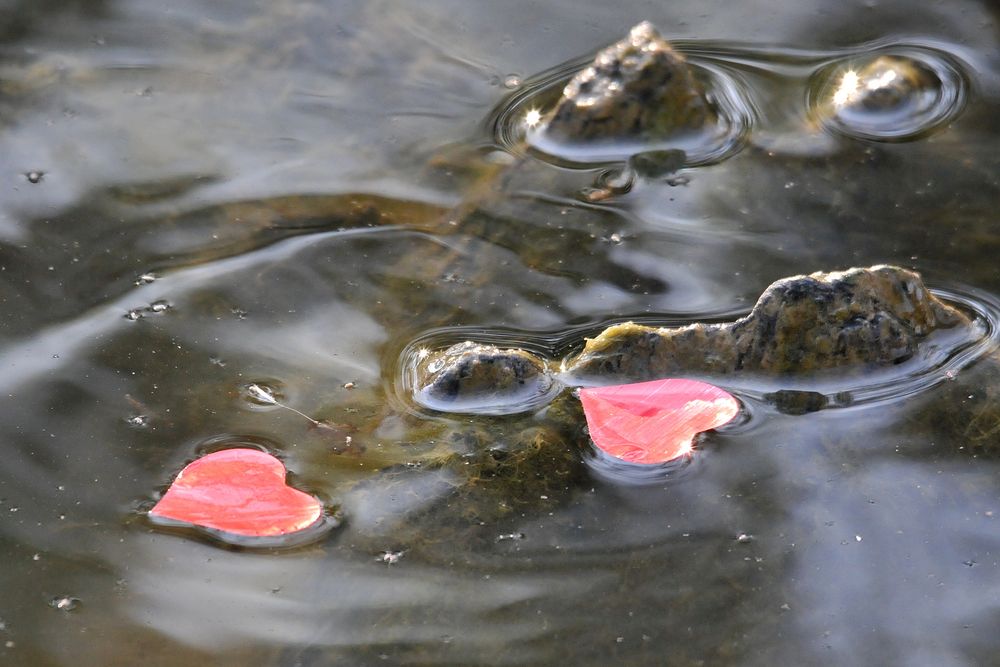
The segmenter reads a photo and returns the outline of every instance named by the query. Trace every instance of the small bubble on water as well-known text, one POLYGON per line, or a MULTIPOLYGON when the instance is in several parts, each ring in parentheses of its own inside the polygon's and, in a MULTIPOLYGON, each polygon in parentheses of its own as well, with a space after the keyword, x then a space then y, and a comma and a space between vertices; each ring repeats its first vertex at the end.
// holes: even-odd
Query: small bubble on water
POLYGON ((161 313, 171 308, 172 307, 170 303, 164 300, 159 300, 152 303, 148 308, 150 312, 157 313, 161 313))
POLYGON ((44 176, 45 172, 39 171, 31 171, 25 174, 25 176, 30 183, 36 184, 42 181, 44 176))
POLYGON ((345 389, 350 390, 355 388, 357 383, 353 382, 348 382, 343 385, 344 390, 345 389))
POLYGON ((522 78, 516 74, 509 74, 504 78, 503 83, 504 87, 508 89, 515 89, 521 86, 523 82, 522 78))
POLYGON ((736 539, 738 543, 745 544, 752 542, 755 538, 751 535, 746 533, 740 533, 736 539))
POLYGON ((142 285, 151 283, 158 279, 158 275, 152 272, 146 272, 137 277, 135 281, 134 280, 135 285, 142 285))
POLYGON ((245 320, 248 315, 248 311, 245 310, 238 307, 233 307, 230 312, 240 320, 245 320))
POLYGON ((68 612, 78 609, 81 604, 81 600, 77 598, 69 596, 58 596, 51 599, 49 603, 50 606, 58 610, 68 612))
POLYGON ((127 319, 131 321, 136 321, 144 317, 143 313, 141 309, 134 308, 128 311, 124 316, 127 319))

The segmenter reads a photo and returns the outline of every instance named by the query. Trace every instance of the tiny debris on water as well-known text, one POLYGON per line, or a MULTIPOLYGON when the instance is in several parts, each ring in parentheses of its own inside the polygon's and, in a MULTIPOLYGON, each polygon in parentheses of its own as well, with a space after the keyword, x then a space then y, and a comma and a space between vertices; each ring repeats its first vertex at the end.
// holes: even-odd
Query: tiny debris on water
POLYGON ((405 551, 401 550, 397 551, 387 550, 382 552, 376 557, 376 561, 389 565, 393 565, 399 562, 405 553, 405 551))
POLYGON ((42 181, 44 176, 44 172, 40 171, 31 171, 25 174, 28 181, 33 184, 36 184, 42 181))
POLYGON ((260 383, 250 383, 246 388, 246 392, 251 401, 261 405, 275 406, 294 413, 309 421, 315 428, 325 429, 339 426, 318 420, 302 412, 279 401, 276 395, 276 389, 260 383))
POLYGON ((129 417, 125 420, 128 425, 137 428, 143 428, 149 425, 149 418, 145 415, 138 414, 140 415, 133 415, 129 417))
POLYGON ((255 383, 252 383, 247 386, 247 392, 252 399, 263 404, 270 405, 280 405, 274 395, 274 390, 267 386, 255 383))
POLYGON ((496 539, 497 542, 510 541, 516 541, 525 539, 525 534, 520 532, 515 533, 511 533, 498 535, 496 539))
MULTIPOLYGON (((131 321, 136 321, 143 318, 148 313, 152 313, 157 314, 162 313, 173 307, 168 301, 162 300, 157 300, 147 306, 143 307, 132 308, 125 314, 125 318, 131 321)), ((138 281, 136 284, 140 284, 138 281)))
POLYGON ((53 598, 49 601, 50 606, 58 610, 67 612, 76 610, 80 606, 81 602, 80 599, 69 596, 58 596, 53 598))
POLYGON ((146 272, 137 277, 134 282, 137 286, 151 283, 158 279, 158 275, 152 272, 146 272))
POLYGON ((746 533, 740 533, 736 538, 738 543, 744 544, 752 542, 755 538, 751 535, 746 533))

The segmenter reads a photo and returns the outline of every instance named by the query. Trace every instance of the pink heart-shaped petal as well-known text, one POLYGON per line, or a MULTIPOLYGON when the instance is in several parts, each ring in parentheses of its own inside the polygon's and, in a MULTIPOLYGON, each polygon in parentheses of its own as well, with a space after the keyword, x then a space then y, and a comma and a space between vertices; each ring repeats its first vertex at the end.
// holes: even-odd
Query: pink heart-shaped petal
POLYGON ((664 463, 692 451, 694 437, 699 433, 726 424, 739 413, 739 404, 731 394, 711 384, 688 379, 667 379, 641 383, 581 389, 580 396, 592 440, 601 449, 611 455, 629 462, 648 464, 664 463))
POLYGON ((323 505, 315 498, 285 484, 286 470, 280 460, 256 449, 236 448, 214 452, 192 462, 182 470, 164 495, 149 513, 153 516, 188 523, 237 535, 257 537, 286 535, 314 525, 321 515, 323 505))

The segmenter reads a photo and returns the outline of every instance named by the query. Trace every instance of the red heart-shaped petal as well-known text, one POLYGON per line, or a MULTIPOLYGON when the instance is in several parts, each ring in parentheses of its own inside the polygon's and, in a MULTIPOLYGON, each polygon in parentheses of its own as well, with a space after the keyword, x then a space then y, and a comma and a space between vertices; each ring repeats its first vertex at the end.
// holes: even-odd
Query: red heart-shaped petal
POLYGON ((692 449, 693 439, 698 433, 718 427, 731 421, 739 412, 738 402, 731 394, 717 387, 700 381, 681 379, 667 379, 641 383, 581 389, 580 396, 592 440, 601 449, 611 455, 629 462, 648 464, 662 463, 682 456, 692 449))
POLYGON ((237 535, 257 537, 285 535, 307 528, 320 518, 323 505, 314 497, 285 485, 286 469, 280 460, 256 449, 234 448, 211 453, 189 464, 179 473, 171 486, 149 513, 154 516, 188 523, 237 535))

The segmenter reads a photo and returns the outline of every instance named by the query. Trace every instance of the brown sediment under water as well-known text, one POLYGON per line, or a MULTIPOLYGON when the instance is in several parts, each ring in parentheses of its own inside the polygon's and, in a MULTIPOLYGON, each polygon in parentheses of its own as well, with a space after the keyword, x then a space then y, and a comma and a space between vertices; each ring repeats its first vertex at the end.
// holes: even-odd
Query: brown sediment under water
POLYGON ((987 2, 704 2, 691 4, 483 1, 53 2, 0 3, 0 647, 0 664, 28 667, 134 665, 553 665, 991 664, 1000 649, 1000 453, 999 272, 1000 70, 996 49, 1000 12, 987 2), (717 382, 741 401, 741 418, 699 438, 689 459, 638 471, 595 452, 560 364, 606 326, 627 321, 663 326, 732 321, 747 313, 765 286, 785 276, 883 263, 916 269, 935 293, 973 318, 975 331, 931 336, 918 356, 891 368, 845 375, 728 378, 717 382), (687 59, 720 117, 717 124, 674 140, 583 147, 547 141, 531 127, 590 57, 644 19, 653 22, 687 59), (196 530, 157 526, 145 515, 183 466, 202 454, 231 446, 252 446, 280 457, 293 485, 324 502, 324 529, 287 542, 218 541, 196 530), (552 374, 545 398, 481 410, 415 401, 410 372, 419 356, 465 340, 527 350, 544 360, 552 374), (894 80, 884 66, 903 61, 911 68, 894 80))

